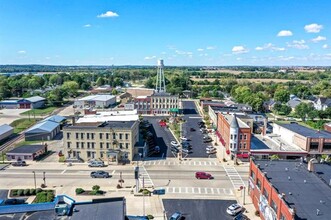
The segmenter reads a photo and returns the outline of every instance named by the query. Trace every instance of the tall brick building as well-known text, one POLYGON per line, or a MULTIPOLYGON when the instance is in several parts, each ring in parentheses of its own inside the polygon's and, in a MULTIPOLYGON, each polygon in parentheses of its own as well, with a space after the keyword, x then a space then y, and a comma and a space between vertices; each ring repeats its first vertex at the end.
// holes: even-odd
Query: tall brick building
POLYGON ((255 207, 259 212, 262 220, 300 220, 326 220, 330 219, 331 213, 331 190, 329 185, 331 170, 331 166, 326 164, 313 164, 311 161, 307 164, 300 161, 289 161, 277 160, 273 161, 263 160, 251 160, 250 165, 250 171, 248 191, 255 207))
POLYGON ((237 158, 248 158, 250 150, 251 144, 251 127, 250 123, 254 123, 253 122, 244 118, 242 119, 234 114, 228 114, 218 113, 217 135, 222 143, 226 148, 227 151, 230 152, 232 160, 237 154, 237 158))

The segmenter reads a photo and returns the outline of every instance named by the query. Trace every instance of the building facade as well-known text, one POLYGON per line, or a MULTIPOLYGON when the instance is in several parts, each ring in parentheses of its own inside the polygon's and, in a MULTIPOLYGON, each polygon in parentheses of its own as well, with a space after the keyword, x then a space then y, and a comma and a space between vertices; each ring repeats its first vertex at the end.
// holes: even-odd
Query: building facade
POLYGON ((177 95, 172 95, 169 93, 156 93, 151 96, 151 113, 154 114, 170 114, 170 112, 178 111, 179 109, 179 96, 177 95))
POLYGON ((107 108, 116 103, 116 97, 112 95, 91 95, 77 100, 75 100, 74 104, 76 107, 83 108, 88 107, 88 108, 92 107, 99 108, 107 108))
POLYGON ((134 109, 137 109, 139 115, 140 114, 151 114, 151 97, 149 96, 137 96, 139 97, 134 98, 134 109))
POLYGON ((6 124, 4 124, 0 126, 0 141, 1 141, 9 137, 13 134, 14 130, 14 128, 6 124))
POLYGON ((7 152, 6 155, 8 161, 27 160, 34 160, 47 152, 47 146, 46 144, 44 145, 25 145, 14 148, 14 149, 7 152))
POLYGON ((45 98, 39 96, 35 96, 33 97, 22 99, 16 99, 4 100, 0 101, 0 108, 11 109, 34 109, 43 108, 45 105, 45 98))
POLYGON ((97 123, 81 123, 71 126, 63 127, 63 135, 65 154, 66 158, 77 158, 86 161, 93 159, 98 159, 109 162, 132 161, 134 154, 134 146, 139 140, 139 121, 107 121, 109 122, 97 123))
POLYGON ((251 127, 244 122, 234 114, 232 115, 230 114, 218 113, 217 132, 218 137, 226 149, 226 150, 230 152, 232 160, 235 156, 247 158, 250 151, 251 143, 251 127))

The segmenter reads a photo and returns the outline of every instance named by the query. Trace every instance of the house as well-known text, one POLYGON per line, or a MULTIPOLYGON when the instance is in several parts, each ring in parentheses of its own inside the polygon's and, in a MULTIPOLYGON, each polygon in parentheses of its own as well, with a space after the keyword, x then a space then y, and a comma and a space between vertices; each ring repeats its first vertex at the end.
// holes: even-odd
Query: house
POLYGON ((30 128, 24 133, 26 142, 27 141, 33 141, 38 140, 45 141, 52 140, 60 131, 60 124, 53 121, 41 121, 30 128))
POLYGON ((33 96, 33 97, 22 99, 14 99, 4 100, 0 101, 0 108, 13 109, 34 109, 43 108, 45 105, 45 98, 38 96, 33 96))
POLYGON ((313 104, 314 104, 314 108, 317 110, 326 110, 326 108, 331 107, 331 100, 330 98, 320 97, 316 99, 313 104))
POLYGON ((263 105, 263 106, 266 111, 272 111, 274 107, 275 104, 281 104, 281 102, 277 101, 273 100, 275 99, 271 99, 269 100, 264 102, 263 105))
POLYGON ((13 134, 14 128, 6 124, 4 124, 0 126, 0 141, 1 141, 7 138, 13 134))
POLYGON ((43 145, 25 145, 17 147, 7 152, 6 155, 8 161, 15 160, 13 161, 22 160, 34 160, 47 152, 47 144, 43 145))
POLYGON ((294 111, 296 106, 300 104, 301 102, 301 100, 297 98, 293 99, 292 99, 287 102, 287 104, 290 108, 291 106, 292 111, 294 111))
POLYGON ((112 95, 92 95, 76 100, 74 103, 75 106, 81 108, 90 107, 103 108, 107 108, 116 103, 116 97, 112 95))

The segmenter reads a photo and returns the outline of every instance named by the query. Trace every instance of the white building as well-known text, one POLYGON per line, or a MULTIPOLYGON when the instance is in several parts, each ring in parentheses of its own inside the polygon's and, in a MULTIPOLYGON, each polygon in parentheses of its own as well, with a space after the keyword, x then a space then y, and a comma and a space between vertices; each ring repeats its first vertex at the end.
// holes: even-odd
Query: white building
POLYGON ((83 108, 87 107, 87 108, 91 107, 102 108, 107 108, 116 103, 116 97, 112 95, 92 95, 76 100, 74 104, 76 107, 83 108))

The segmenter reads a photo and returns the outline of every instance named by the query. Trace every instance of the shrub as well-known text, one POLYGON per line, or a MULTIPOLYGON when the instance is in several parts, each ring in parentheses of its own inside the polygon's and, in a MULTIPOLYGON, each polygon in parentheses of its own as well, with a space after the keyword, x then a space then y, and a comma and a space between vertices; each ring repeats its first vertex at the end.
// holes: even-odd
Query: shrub
POLYGON ((149 214, 147 215, 147 219, 154 219, 154 216, 149 214))
POLYGON ((224 158, 223 157, 223 162, 227 162, 228 161, 224 158))
POLYGON ((47 202, 52 202, 54 199, 54 193, 52 192, 48 192, 46 198, 47 202))
POLYGON ((92 195, 97 195, 98 191, 90 191, 89 194, 92 195))
POLYGON ((99 185, 94 185, 92 188, 93 191, 99 191, 100 187, 99 185))
POLYGON ((35 195, 36 194, 36 190, 34 189, 30 189, 29 192, 30 190, 30 195, 35 195))
POLYGON ((75 192, 77 193, 75 194, 83 194, 81 193, 85 192, 85 190, 81 188, 76 188, 75 192))
POLYGON ((257 210, 256 209, 255 214, 256 216, 260 216, 260 212, 257 210))
POLYGON ((29 196, 30 194, 30 189, 25 189, 23 192, 23 193, 25 196, 29 196))
POLYGON ((42 189, 41 188, 37 188, 36 190, 36 194, 42 192, 42 189))
POLYGON ((37 203, 52 202, 54 199, 54 192, 39 192, 38 194, 37 192, 36 198, 34 202, 37 203))
POLYGON ((65 162, 65 157, 64 156, 60 156, 59 158, 59 162, 62 162, 60 163, 65 162))
POLYGON ((18 189, 17 192, 17 196, 22 196, 24 192, 24 190, 22 189, 18 189))

